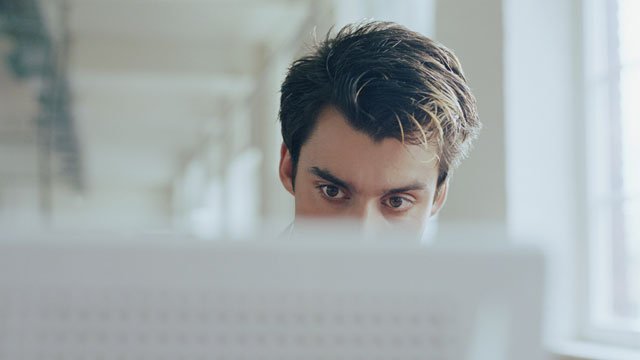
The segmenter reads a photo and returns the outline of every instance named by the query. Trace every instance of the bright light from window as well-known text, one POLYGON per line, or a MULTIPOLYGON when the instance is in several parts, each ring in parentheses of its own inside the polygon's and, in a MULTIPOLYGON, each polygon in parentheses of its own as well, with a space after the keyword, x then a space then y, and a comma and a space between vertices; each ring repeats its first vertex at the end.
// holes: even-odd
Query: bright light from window
POLYGON ((627 283, 630 287, 628 295, 629 313, 625 315, 640 319, 640 154, 640 45, 640 4, 639 0, 618 0, 618 30, 620 65, 620 99, 622 163, 623 195, 622 193, 625 247, 628 252, 626 258, 621 260, 627 263, 627 283))
POLYGON ((618 0, 618 20, 620 48, 620 58, 622 65, 630 65, 635 63, 636 67, 640 61, 640 46, 638 46, 640 39, 640 22, 638 21, 640 12, 640 1, 634 0, 618 0))
POLYGON ((636 347, 640 344, 640 45, 640 0, 593 0, 586 3, 588 16, 585 21, 587 54, 585 58, 587 73, 587 115, 589 126, 587 142, 590 156, 588 165, 589 201, 589 234, 592 241, 589 260, 590 281, 589 286, 589 317, 582 333, 586 338, 606 343, 636 347))

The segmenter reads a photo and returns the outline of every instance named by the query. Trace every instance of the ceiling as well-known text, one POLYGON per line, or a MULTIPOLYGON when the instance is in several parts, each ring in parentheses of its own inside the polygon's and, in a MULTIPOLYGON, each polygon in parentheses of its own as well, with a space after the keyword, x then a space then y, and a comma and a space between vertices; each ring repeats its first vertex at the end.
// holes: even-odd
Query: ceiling
MULTIPOLYGON (((81 157, 86 197, 94 193, 116 193, 121 189, 126 193, 156 189, 166 191, 183 168, 186 160, 194 151, 206 130, 224 123, 236 108, 246 106, 272 54, 291 45, 308 21, 312 7, 311 1, 269 0, 114 0, 67 0, 64 9, 59 6, 60 2, 40 0, 46 22, 55 38, 64 23, 69 37, 68 79, 71 91, 71 109, 81 157)), ((38 85, 32 81, 18 81, 0 65, 0 105, 4 109, 0 124, 0 207, 3 195, 12 192, 6 188, 26 186, 27 182, 37 187, 38 161, 36 126, 38 85)), ((14 45, 0 37, 0 55, 5 56, 14 45)))
POLYGON ((215 121, 224 121, 224 110, 246 100, 255 87, 256 80, 268 60, 264 55, 286 45, 297 33, 308 15, 308 3, 278 0, 262 1, 223 1, 183 0, 165 1, 132 0, 111 2, 84 0, 69 1, 69 28, 73 45, 70 60, 70 73, 73 101, 89 186, 113 186, 120 183, 143 187, 168 185, 182 165, 181 161, 192 151, 204 129, 215 121), (132 174, 133 169, 143 170, 132 174))

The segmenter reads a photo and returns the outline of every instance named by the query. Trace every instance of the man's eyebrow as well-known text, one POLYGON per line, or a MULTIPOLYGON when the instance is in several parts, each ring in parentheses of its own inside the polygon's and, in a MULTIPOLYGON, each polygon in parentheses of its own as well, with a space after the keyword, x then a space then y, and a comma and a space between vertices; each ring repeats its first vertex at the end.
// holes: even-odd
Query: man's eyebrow
POLYGON ((427 184, 420 182, 415 182, 415 183, 405 186, 397 188, 394 188, 384 191, 385 196, 386 195, 405 192, 419 190, 424 190, 428 188, 427 184))
POLYGON ((349 190, 353 190, 353 186, 347 182, 339 178, 334 175, 328 170, 317 167, 312 167, 307 170, 311 173, 323 179, 336 185, 344 188, 349 190))

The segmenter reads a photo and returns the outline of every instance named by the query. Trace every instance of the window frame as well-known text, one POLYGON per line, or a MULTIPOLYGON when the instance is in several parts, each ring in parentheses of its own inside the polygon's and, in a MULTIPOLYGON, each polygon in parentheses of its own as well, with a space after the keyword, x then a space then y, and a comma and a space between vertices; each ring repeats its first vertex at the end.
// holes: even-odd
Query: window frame
POLYGON ((587 276, 584 297, 588 304, 584 307, 578 335, 584 340, 640 350, 640 326, 635 319, 628 322, 605 315, 606 309, 614 306, 620 309, 630 305, 628 295, 623 294, 629 290, 626 264, 612 260, 626 254, 624 205, 625 197, 623 190, 623 131, 620 90, 622 65, 620 60, 618 30, 618 0, 585 0, 583 16, 583 46, 585 97, 585 117, 587 121, 586 144, 593 144, 586 151, 588 213, 587 230, 588 245, 587 276), (607 291, 607 299, 600 294, 607 291))

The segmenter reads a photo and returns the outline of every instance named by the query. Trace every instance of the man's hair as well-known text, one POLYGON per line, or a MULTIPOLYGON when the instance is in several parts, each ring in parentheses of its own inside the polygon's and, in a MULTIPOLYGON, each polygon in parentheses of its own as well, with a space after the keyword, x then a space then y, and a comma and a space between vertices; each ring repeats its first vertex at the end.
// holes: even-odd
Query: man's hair
POLYGON ((293 62, 282 85, 279 115, 283 140, 291 155, 295 174, 301 148, 313 132, 319 112, 330 105, 341 112, 355 130, 363 132, 377 142, 387 138, 395 138, 405 143, 430 145, 435 147, 438 160, 438 187, 442 184, 450 173, 466 155, 481 126, 478 118, 476 101, 468 86, 459 61, 451 51, 439 43, 397 24, 389 22, 368 22, 344 26, 333 38, 328 34, 325 40, 316 45, 311 53, 293 62))

